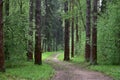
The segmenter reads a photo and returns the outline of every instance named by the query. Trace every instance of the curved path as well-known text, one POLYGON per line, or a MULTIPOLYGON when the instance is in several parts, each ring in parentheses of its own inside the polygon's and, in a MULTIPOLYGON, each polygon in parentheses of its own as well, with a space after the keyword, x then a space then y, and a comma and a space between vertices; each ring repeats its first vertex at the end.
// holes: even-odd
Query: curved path
POLYGON ((56 53, 53 55, 48 59, 46 61, 48 64, 52 65, 56 72, 55 75, 51 80, 113 80, 113 79, 107 76, 102 74, 102 73, 92 71, 86 70, 82 68, 81 68, 78 66, 68 62, 60 61, 56 58, 61 54, 57 53, 56 53))

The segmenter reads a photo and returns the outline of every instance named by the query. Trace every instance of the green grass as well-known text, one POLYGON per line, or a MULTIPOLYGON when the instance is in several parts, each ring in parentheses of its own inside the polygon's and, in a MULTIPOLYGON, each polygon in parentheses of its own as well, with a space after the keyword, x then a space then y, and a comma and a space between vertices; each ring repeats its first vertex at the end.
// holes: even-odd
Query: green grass
POLYGON ((17 80, 23 79, 28 80, 48 80, 51 76, 52 78, 52 76, 54 72, 55 71, 51 68, 52 67, 48 65, 43 63, 43 65, 42 66, 38 65, 34 65, 34 64, 30 62, 26 62, 27 65, 20 67, 14 68, 16 67, 12 68, 9 68, 5 71, 7 72, 3 74, 1 73, 3 75, 0 76, 0 80, 10 80, 8 79, 17 80))
MULTIPOLYGON (((17 64, 11 67, 7 68, 6 67, 6 72, 4 73, 0 73, 0 80, 48 80, 52 77, 54 73, 54 69, 49 65, 43 62, 43 64, 41 65, 34 65, 34 63, 32 62, 24 62, 22 63, 17 65, 17 64)), ((43 53, 43 60, 44 60, 48 57, 52 55, 52 52, 45 52, 47 53, 43 53)))
POLYGON ((42 57, 43 55, 42 59, 45 60, 46 59, 54 53, 55 52, 47 52, 43 53, 42 57))
MULTIPOLYGON (((77 55, 79 56, 75 56, 74 58, 71 58, 70 62, 75 63, 82 63, 86 60, 84 60, 84 56, 82 55, 77 55)), ((58 55, 58 59, 62 61, 64 58, 64 53, 62 51, 59 57, 58 55)))
MULTIPOLYGON (((79 56, 75 56, 73 59, 72 57, 70 62, 76 64, 77 64, 81 67, 85 67, 84 68, 96 71, 104 73, 107 75, 108 75, 114 78, 114 80, 120 80, 120 66, 112 65, 100 65, 92 66, 94 65, 90 66, 88 62, 87 64, 84 59, 84 56, 82 54, 79 56)), ((58 58, 59 60, 63 60, 63 58, 64 54, 62 53, 58 58)))
POLYGON ((120 66, 110 65, 98 65, 94 66, 89 66, 89 69, 97 71, 99 71, 106 74, 111 76, 112 77, 116 80, 120 80, 120 66))
POLYGON ((58 57, 58 59, 62 61, 64 58, 64 53, 63 52, 59 52, 61 53, 58 57))

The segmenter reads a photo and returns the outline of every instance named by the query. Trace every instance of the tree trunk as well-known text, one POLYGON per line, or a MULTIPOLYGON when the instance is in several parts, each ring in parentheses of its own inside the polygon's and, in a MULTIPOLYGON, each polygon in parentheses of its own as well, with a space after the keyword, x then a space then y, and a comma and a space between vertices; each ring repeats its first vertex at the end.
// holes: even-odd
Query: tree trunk
MULTIPOLYGON (((71 44, 71 57, 74 57, 74 15, 72 14, 72 23, 71 28, 72 26, 71 31, 71 39, 72 37, 71 44)), ((72 0, 71 5, 71 9, 72 13, 73 13, 74 9, 74 1, 72 0)))
POLYGON ((76 17, 76 42, 80 41, 79 40, 78 28, 78 17, 76 17))
POLYGON ((93 0, 93 8, 92 15, 93 19, 92 28, 92 46, 91 50, 92 50, 91 56, 91 60, 90 63, 94 65, 95 64, 97 64, 97 4, 98 0, 93 0))
POLYGON ((35 64, 39 64, 38 65, 42 64, 42 57, 41 44, 41 0, 36 0, 36 4, 35 13, 35 18, 36 22, 35 20, 36 28, 35 41, 36 42, 35 45, 35 64))
POLYGON ((47 43, 45 39, 45 53, 47 50, 47 43))
POLYGON ((0 0, 0 72, 5 72, 5 67, 4 62, 5 64, 4 57, 4 51, 3 48, 4 50, 3 45, 3 13, 2 15, 3 11, 3 2, 4 1, 0 0))
POLYGON ((72 18, 72 29, 71 27, 72 31, 72 44, 71 47, 72 45, 71 50, 72 50, 71 53, 71 57, 74 57, 74 18, 72 18))
POLYGON ((57 52, 58 48, 57 37, 57 36, 56 34, 55 42, 55 46, 57 47, 55 49, 57 52))
POLYGON ((91 28, 91 0, 86 0, 87 7, 86 14, 86 39, 85 52, 85 57, 86 61, 89 61, 90 59, 90 51, 91 53, 90 49, 91 45, 90 47, 90 42, 91 28))
MULTIPOLYGON (((9 0, 6 0, 5 3, 5 17, 6 15, 5 22, 5 26, 8 27, 10 23, 9 22, 8 15, 9 17, 9 0)), ((9 60, 10 58, 9 48, 7 43, 4 43, 5 50, 4 48, 5 59, 9 60)), ((7 31, 9 31, 8 29, 7 31)))
MULTIPOLYGON (((65 19, 65 34, 64 39, 65 41, 64 45, 65 49, 64 47, 64 59, 65 61, 69 61, 70 60, 69 53, 69 30, 70 24, 69 19, 65 19)), ((68 1, 66 1, 64 5, 64 10, 66 14, 68 11, 68 1)))
POLYGON ((30 38, 28 40, 28 55, 27 58, 28 56, 28 60, 33 60, 33 11, 34 1, 32 0, 30 0, 30 4, 29 13, 29 34, 30 38))

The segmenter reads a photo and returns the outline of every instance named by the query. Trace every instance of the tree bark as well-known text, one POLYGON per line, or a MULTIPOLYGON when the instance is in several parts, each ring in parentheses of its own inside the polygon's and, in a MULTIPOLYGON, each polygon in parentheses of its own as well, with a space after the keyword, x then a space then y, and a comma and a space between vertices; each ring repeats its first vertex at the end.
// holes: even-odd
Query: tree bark
POLYGON ((72 29, 71 27, 72 31, 72 44, 71 51, 72 49, 71 53, 71 57, 74 57, 74 19, 72 19, 72 29))
POLYGON ((76 44, 79 40, 79 36, 78 31, 78 17, 76 17, 76 44))
MULTIPOLYGON (((8 17, 9 15, 9 0, 6 0, 5 3, 5 17, 6 15, 5 22, 5 26, 8 27, 9 23, 10 25, 8 17)), ((5 59, 9 60, 10 58, 9 48, 7 43, 4 43, 5 50, 4 48, 5 59)), ((8 29, 7 31, 9 31, 8 29)))
POLYGON ((33 11, 34 1, 32 0, 30 0, 30 4, 29 2, 30 6, 29 11, 29 33, 28 33, 30 37, 28 40, 28 57, 27 55, 28 59, 29 60, 33 60, 33 11))
POLYGON ((36 42, 35 45, 35 64, 41 65, 42 63, 42 57, 41 44, 41 0, 36 0, 36 4, 35 13, 35 18, 36 22, 35 20, 36 28, 35 41, 36 42))
MULTIPOLYGON (((71 47, 72 45, 71 50, 71 57, 74 57, 74 15, 72 14, 72 23, 71 28, 72 26, 71 31, 71 39, 72 37, 71 43, 71 47)), ((73 13, 74 9, 74 1, 72 0, 71 3, 71 9, 72 13, 73 13)))
MULTIPOLYGON (((69 30, 70 24, 69 19, 65 19, 65 32, 64 41, 65 39, 64 48, 64 59, 65 61, 69 61, 70 60, 69 53, 70 53, 69 50, 69 30)), ((68 11, 68 1, 66 1, 64 5, 64 10, 66 14, 68 11)))
POLYGON ((5 65, 4 54, 3 41, 3 13, 2 15, 3 11, 3 2, 4 1, 0 0, 0 72, 5 72, 5 65))
POLYGON ((92 46, 91 50, 92 50, 91 56, 91 60, 90 63, 94 65, 97 64, 97 6, 98 0, 93 0, 93 8, 92 15, 93 19, 92 17, 93 21, 92 26, 92 46))
POLYGON ((86 39, 85 52, 85 57, 86 61, 89 61, 90 59, 90 51, 91 53, 90 48, 91 48, 90 43, 91 29, 91 0, 86 0, 87 7, 86 14, 86 39))

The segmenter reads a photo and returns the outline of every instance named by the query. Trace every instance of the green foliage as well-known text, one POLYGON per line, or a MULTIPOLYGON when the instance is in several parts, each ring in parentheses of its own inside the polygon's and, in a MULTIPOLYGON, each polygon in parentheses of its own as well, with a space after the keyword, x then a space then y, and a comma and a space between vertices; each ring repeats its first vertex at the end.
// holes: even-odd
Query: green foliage
POLYGON ((43 28, 42 26, 42 38, 43 48, 46 52, 46 50, 48 51, 53 51, 63 49, 62 47, 63 41, 63 32, 62 21, 60 13, 61 13, 61 9, 60 9, 61 7, 60 6, 61 4, 59 0, 47 0, 47 2, 45 2, 45 0, 43 0, 44 2, 45 14, 42 16, 44 20, 42 20, 43 23, 42 24, 43 28), (45 48, 46 46, 46 49, 45 48))
POLYGON ((79 43, 78 41, 75 45, 75 54, 79 56, 81 53, 83 55, 85 52, 85 32, 80 30, 78 30, 82 32, 79 33, 79 43))
POLYGON ((55 52, 47 52, 43 53, 42 57, 43 55, 42 59, 45 60, 46 59, 54 53, 55 52))
MULTIPOLYGON (((44 62, 42 66, 38 65, 34 65, 33 62, 29 62, 23 61, 20 60, 19 62, 17 61, 12 63, 6 62, 6 66, 7 68, 6 73, 0 73, 0 80, 22 80, 20 79, 29 80, 48 80, 53 76, 54 72, 53 68, 49 65, 45 63, 44 62)), ((43 54, 43 60, 47 59, 47 58, 53 54, 53 52, 46 52, 44 53, 43 54)))
MULTIPOLYGON (((70 62, 75 63, 79 63, 80 64, 84 62, 84 58, 83 54, 79 55, 78 55, 73 58, 72 57, 70 62)), ((63 61, 64 57, 64 52, 59 52, 60 55, 58 57, 59 60, 63 61)))
POLYGON ((84 63, 85 60, 83 55, 78 55, 80 56, 76 56, 72 59, 71 60, 72 63, 77 63, 81 64, 84 63))
POLYGON ((104 64, 120 64, 120 39, 119 34, 120 36, 120 22, 119 24, 120 18, 119 19, 120 15, 120 9, 119 11, 120 6, 117 4, 120 3, 120 1, 117 2, 119 3, 108 3, 107 9, 106 12, 107 13, 101 14, 100 18, 99 16, 98 25, 98 62, 104 64))
POLYGON ((9 10, 9 14, 7 17, 5 13, 4 14, 4 23, 5 21, 4 28, 4 38, 5 42, 4 40, 5 46, 4 44, 5 50, 6 57, 7 56, 9 56, 10 60, 19 60, 25 58, 25 56, 24 58, 27 48, 27 34, 26 36, 27 31, 29 24, 28 26, 29 15, 28 15, 29 13, 28 8, 29 10, 29 6, 27 2, 26 1, 26 0, 21 1, 15 0, 17 1, 10 0, 9 4, 10 4, 9 10), (20 8, 20 2, 22 2, 22 8, 20 8))
POLYGON ((38 65, 34 65, 34 64, 30 62, 26 62, 25 61, 24 66, 15 67, 13 68, 8 68, 6 73, 0 73, 0 80, 22 80, 20 79, 29 80, 49 80, 53 75, 54 71, 51 66, 48 65, 44 63, 43 64, 42 66, 38 65))
POLYGON ((120 67, 119 66, 107 65, 98 65, 94 66, 91 66, 88 68, 96 71, 99 71, 111 76, 116 80, 120 80, 120 67))
MULTIPOLYGON (((85 20, 86 14, 85 16, 86 12, 86 4, 85 6, 86 2, 85 0, 80 1, 82 0, 76 0, 78 1, 74 1, 74 10, 69 12, 70 16, 69 14, 70 19, 73 15, 75 20, 74 24, 78 24, 78 30, 79 34, 78 32, 79 37, 79 41, 77 43, 76 41, 76 37, 75 40, 75 54, 78 55, 86 53, 85 52, 85 20), (77 19, 78 16, 78 21, 77 19)), ((74 25, 74 30, 77 31, 75 29, 76 25, 74 25)))
POLYGON ((58 57, 58 59, 62 61, 64 58, 64 52, 62 52, 58 57))

